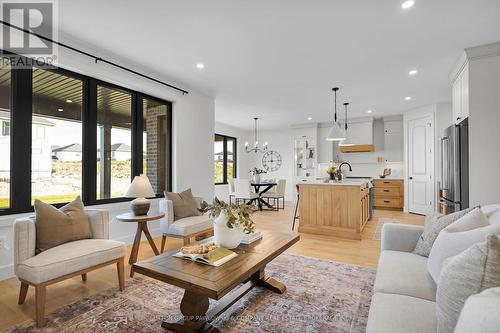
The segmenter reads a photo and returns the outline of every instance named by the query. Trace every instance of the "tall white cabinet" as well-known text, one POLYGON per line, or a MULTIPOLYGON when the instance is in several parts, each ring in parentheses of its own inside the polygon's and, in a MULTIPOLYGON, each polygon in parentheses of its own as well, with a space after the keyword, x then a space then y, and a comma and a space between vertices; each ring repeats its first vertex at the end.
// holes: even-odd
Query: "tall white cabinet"
POLYGON ((384 117, 384 148, 385 152, 384 159, 386 163, 397 162, 403 162, 403 119, 399 117, 384 117))
POLYGON ((452 83, 452 109, 453 121, 457 124, 469 116, 469 62, 464 62, 462 66, 458 68, 456 72, 453 72, 451 77, 452 83))

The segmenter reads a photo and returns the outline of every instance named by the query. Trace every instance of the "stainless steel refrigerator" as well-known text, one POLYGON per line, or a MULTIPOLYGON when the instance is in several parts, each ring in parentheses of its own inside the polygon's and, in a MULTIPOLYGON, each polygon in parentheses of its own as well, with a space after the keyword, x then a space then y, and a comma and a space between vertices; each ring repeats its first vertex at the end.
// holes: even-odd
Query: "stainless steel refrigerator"
POLYGON ((468 118, 457 125, 453 125, 445 129, 441 141, 441 157, 442 163, 440 191, 440 212, 446 214, 464 209, 469 207, 469 165, 468 142, 468 118))

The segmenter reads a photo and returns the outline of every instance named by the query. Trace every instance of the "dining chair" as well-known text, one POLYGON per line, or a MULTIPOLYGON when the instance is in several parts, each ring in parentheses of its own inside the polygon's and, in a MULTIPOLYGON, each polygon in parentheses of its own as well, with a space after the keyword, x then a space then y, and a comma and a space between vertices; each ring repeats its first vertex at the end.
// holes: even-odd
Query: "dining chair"
POLYGON ((232 201, 232 197, 236 196, 235 195, 234 183, 234 179, 233 178, 229 178, 228 181, 228 185, 229 201, 230 205, 232 201))
POLYGON ((285 199, 286 183, 286 179, 279 179, 277 185, 278 186, 272 187, 276 189, 273 191, 270 190, 263 194, 262 197, 269 201, 269 200, 273 199, 276 210, 283 209, 285 209, 285 199), (281 199, 283 205, 281 207, 280 205, 280 201, 281 199))
POLYGON ((240 201, 243 201, 245 204, 247 201, 251 203, 259 198, 259 195, 251 190, 251 183, 249 179, 235 179, 233 180, 234 186, 234 195, 236 204, 239 205, 240 201))

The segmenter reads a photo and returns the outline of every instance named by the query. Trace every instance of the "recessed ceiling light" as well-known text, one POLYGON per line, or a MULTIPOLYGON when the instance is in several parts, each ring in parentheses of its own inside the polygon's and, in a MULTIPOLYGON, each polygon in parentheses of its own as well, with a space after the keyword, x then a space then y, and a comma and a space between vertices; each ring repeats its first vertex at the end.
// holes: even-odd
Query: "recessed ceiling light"
POLYGON ((408 1, 403 2, 401 6, 403 9, 407 9, 412 8, 415 3, 416 2, 412 0, 408 0, 408 1))
POLYGON ((407 73, 412 76, 417 74, 419 72, 415 69, 411 70, 407 73))
POLYGON ((367 113, 371 114, 373 111, 371 110, 367 110, 367 113))
POLYGON ((307 120, 312 120, 312 117, 308 117, 307 120))
POLYGON ((196 68, 201 69, 203 69, 205 67, 203 63, 197 63, 196 66, 196 68))
POLYGON ((74 102, 70 99, 67 99, 66 101, 67 103, 71 103, 74 102))
POLYGON ((408 101, 412 99, 412 97, 410 96, 408 96, 404 98, 406 99, 404 100, 408 101))
POLYGON ((60 112, 63 112, 63 108, 58 108, 59 113, 60 112))

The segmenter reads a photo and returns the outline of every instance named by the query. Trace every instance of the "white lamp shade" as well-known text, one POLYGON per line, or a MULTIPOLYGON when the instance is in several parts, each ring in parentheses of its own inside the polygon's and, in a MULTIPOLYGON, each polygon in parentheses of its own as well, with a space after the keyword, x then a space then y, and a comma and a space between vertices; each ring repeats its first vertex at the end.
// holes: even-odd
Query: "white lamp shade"
POLYGON ((135 176, 132 182, 129 187, 125 197, 134 198, 141 198, 156 197, 155 193, 147 176, 143 175, 135 176))
POLYGON ((344 131, 344 135, 345 139, 346 140, 340 141, 338 145, 342 147, 343 146, 352 146, 354 145, 349 138, 347 131, 344 131))
POLYGON ((326 138, 327 141, 341 141, 345 140, 345 134, 343 130, 342 130, 337 122, 335 122, 329 132, 327 137, 326 138))

